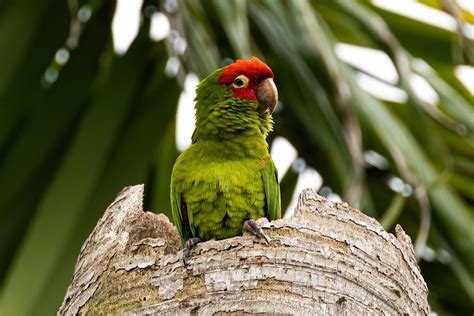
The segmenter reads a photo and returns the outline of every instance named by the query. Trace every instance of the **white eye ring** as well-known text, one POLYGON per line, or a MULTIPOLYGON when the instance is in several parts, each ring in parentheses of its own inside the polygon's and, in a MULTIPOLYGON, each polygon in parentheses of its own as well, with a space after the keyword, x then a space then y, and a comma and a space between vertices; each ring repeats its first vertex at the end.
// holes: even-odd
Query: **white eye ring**
POLYGON ((242 75, 237 76, 234 80, 232 84, 233 87, 236 88, 245 88, 248 86, 249 82, 249 81, 248 77, 242 74, 242 75))

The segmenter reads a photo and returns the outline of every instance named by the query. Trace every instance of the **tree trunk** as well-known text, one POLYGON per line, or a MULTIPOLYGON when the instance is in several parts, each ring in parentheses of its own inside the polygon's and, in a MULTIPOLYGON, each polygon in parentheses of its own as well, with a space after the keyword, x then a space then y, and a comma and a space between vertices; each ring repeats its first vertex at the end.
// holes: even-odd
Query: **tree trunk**
POLYGON ((81 249, 72 281, 59 312, 60 315, 83 314, 203 314, 248 314, 252 313, 309 315, 324 314, 336 315, 399 314, 411 315, 428 314, 427 287, 420 273, 409 236, 397 224, 395 236, 386 232, 375 219, 369 217, 343 203, 329 202, 311 190, 302 191, 294 217, 269 222, 263 219, 258 221, 272 241, 268 247, 252 235, 201 243, 194 247, 185 262, 176 229, 165 216, 142 211, 143 185, 137 185, 123 190, 109 207, 81 249))

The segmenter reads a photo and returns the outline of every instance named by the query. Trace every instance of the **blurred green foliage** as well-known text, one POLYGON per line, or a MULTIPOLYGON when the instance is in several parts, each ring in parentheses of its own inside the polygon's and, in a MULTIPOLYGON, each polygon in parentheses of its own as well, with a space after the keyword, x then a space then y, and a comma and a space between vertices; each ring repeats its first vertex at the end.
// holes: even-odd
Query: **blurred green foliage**
MULTIPOLYGON (((459 33, 451 32, 374 7, 370 3, 353 1, 244 1, 144 1, 139 34, 125 55, 119 57, 113 50, 111 24, 115 5, 114 1, 2 0, 0 7, 0 315, 51 315, 57 311, 69 283, 80 247, 107 206, 124 186, 146 183, 146 209, 169 214, 168 188, 171 169, 178 152, 175 143, 176 110, 185 74, 193 71, 201 78, 219 66, 225 57, 242 58, 257 55, 274 69, 281 98, 281 110, 275 114, 275 130, 271 137, 282 136, 290 141, 304 160, 322 175, 324 184, 354 206, 381 220, 388 230, 398 221, 413 238, 424 277, 430 290, 430 305, 439 314, 472 314, 474 298, 473 278, 474 264, 473 234, 474 168, 474 109, 472 97, 454 75, 454 66, 473 61, 473 42, 459 33), (396 85, 407 93, 407 104, 395 104, 377 99, 359 88, 356 77, 358 71, 340 60, 333 49, 338 42, 380 49, 392 59, 400 79, 396 85), (150 13, 161 10, 169 19, 174 34, 159 43, 149 39, 150 13), (414 73, 424 77, 439 95, 439 104, 431 106, 418 98, 409 80, 414 73), (397 176, 414 191, 412 195, 393 191, 386 183, 397 176), (170 57, 179 59, 181 66, 176 77, 166 76, 164 70, 170 57), (387 159, 385 167, 371 165, 364 156, 375 151, 387 159), (177 35, 186 41, 187 49, 181 54, 174 45, 177 35), (70 56, 66 63, 54 56, 60 48, 70 56)), ((282 204, 288 205, 299 175, 291 167, 282 180, 282 204)), ((446 9, 441 0, 421 1, 440 10, 446 9)), ((472 15, 457 8, 458 17, 473 22, 472 15)))

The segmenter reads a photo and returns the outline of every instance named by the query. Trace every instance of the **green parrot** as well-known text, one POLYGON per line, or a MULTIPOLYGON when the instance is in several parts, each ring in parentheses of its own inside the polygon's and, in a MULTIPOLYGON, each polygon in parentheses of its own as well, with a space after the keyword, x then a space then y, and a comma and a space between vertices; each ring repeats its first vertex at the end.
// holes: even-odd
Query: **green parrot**
POLYGON ((271 220, 281 218, 280 193, 276 168, 269 153, 266 137, 273 127, 272 115, 278 100, 278 93, 273 80, 273 72, 268 66, 256 57, 244 60, 239 60, 215 71, 202 80, 196 89, 195 108, 196 127, 192 136, 192 145, 178 156, 172 171, 170 195, 173 219, 189 254, 190 248, 198 242, 213 239, 223 239, 242 234, 242 228, 268 241, 254 219, 265 217, 271 220))

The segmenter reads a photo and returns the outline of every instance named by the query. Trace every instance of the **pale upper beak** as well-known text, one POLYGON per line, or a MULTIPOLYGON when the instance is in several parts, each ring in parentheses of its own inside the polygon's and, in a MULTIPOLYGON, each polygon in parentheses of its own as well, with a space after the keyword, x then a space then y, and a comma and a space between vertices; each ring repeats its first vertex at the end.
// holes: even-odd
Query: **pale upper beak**
POLYGON ((274 110, 278 101, 278 92, 274 82, 272 78, 267 78, 260 83, 257 88, 257 99, 259 104, 258 109, 259 113, 262 114, 268 109, 271 114, 274 110))

